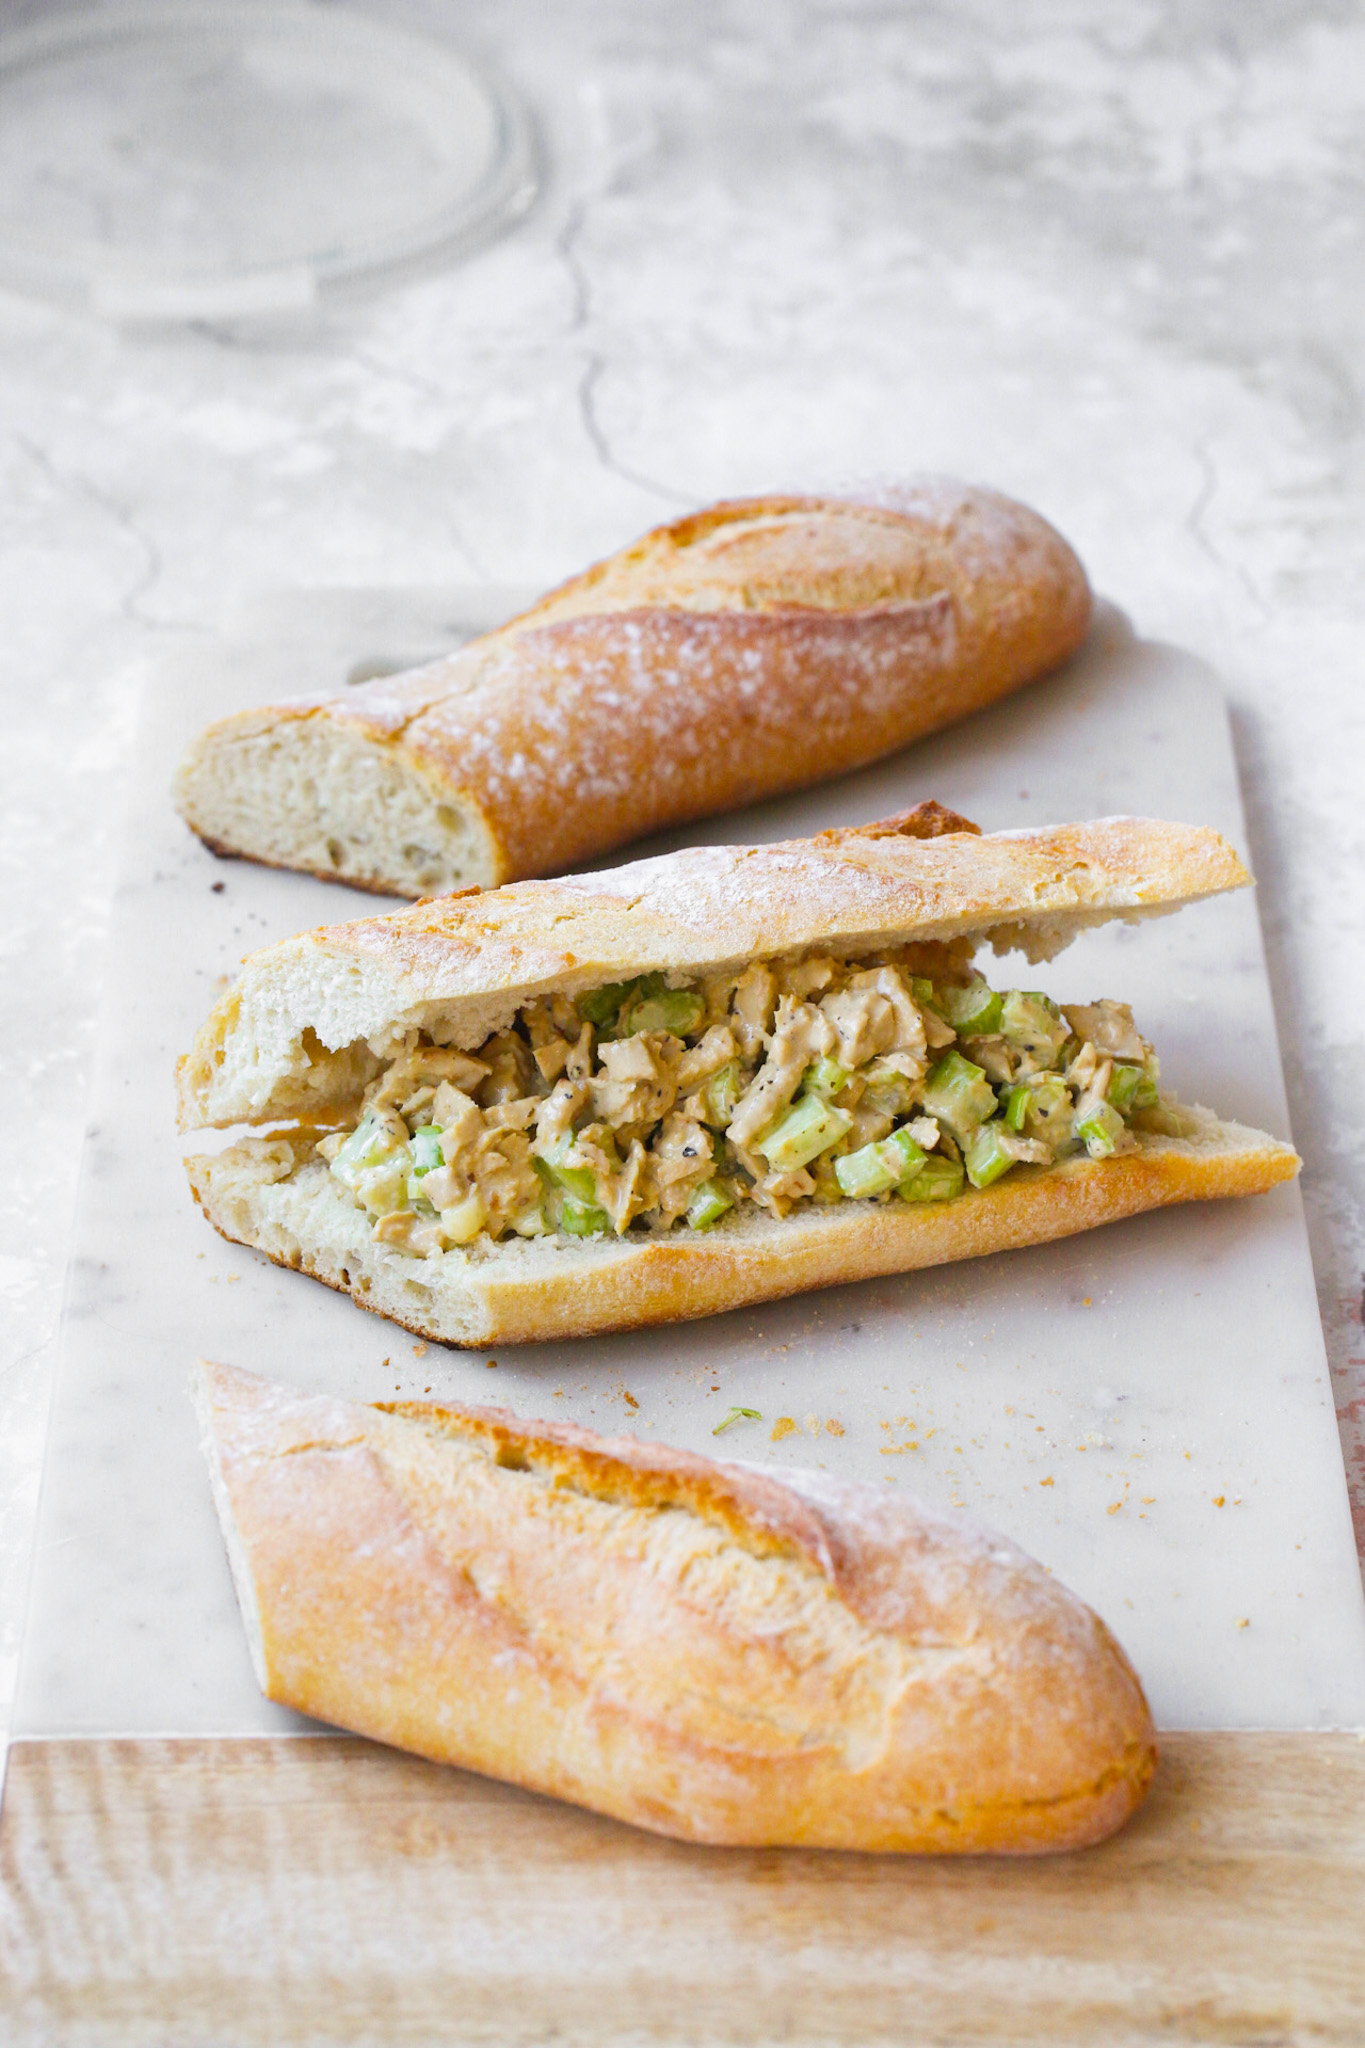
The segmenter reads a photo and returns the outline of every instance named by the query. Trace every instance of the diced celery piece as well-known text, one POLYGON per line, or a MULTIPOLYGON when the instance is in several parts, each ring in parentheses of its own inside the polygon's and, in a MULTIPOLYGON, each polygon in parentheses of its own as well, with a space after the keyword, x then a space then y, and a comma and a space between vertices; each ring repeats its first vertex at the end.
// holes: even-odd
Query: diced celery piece
POLYGON ((843 1194, 855 1198, 874 1197, 895 1187, 902 1187, 921 1171, 927 1156, 907 1130, 901 1130, 834 1161, 835 1178, 843 1194))
POLYGON ((965 1158, 966 1173, 973 1186, 981 1188, 987 1187, 1004 1175, 1016 1163, 1002 1142, 1005 1134, 1000 1120, 996 1119, 983 1125, 966 1149, 965 1158))
POLYGON ((1124 1129, 1123 1117, 1107 1102, 1095 1104, 1083 1117, 1077 1117, 1074 1127, 1076 1136, 1083 1141, 1090 1156, 1096 1159, 1107 1158, 1113 1154, 1124 1129))
POLYGON ((827 1101, 839 1094, 847 1084, 849 1079, 848 1071, 832 1058, 822 1057, 807 1067, 802 1078, 801 1089, 804 1093, 817 1096, 827 1101))
POLYGON ((610 1219, 604 1211, 593 1203, 580 1200, 574 1196, 567 1194, 563 1198, 560 1217, 560 1228, 568 1234, 581 1237, 607 1233, 611 1230, 610 1219))
POLYGON ((761 1411, 747 1406, 732 1406, 722 1421, 713 1428, 713 1435, 720 1434, 740 1418, 762 1420, 761 1411))
POLYGON ((440 1126, 429 1124, 416 1130, 411 1138, 415 1173, 421 1175, 443 1164, 440 1126))
POLYGON ((719 1181, 712 1179, 701 1184, 695 1192, 685 1213, 687 1222, 695 1229, 705 1229, 714 1225, 734 1204, 733 1198, 719 1181))
POLYGON ((1070 1035, 1070 1028, 1050 999, 1038 992, 1012 990, 1004 996, 998 1029, 1006 1040, 1026 1051, 1045 1066, 1054 1064, 1058 1053, 1070 1035))
POLYGON ((695 1031, 704 1019, 706 1008, 705 998, 695 991, 665 990, 658 994, 644 997, 631 1005, 623 1019, 623 1037, 643 1032, 665 1032, 684 1037, 695 1031))
POLYGON ((484 1226, 487 1219, 485 1203, 478 1189, 474 1187, 457 1203, 450 1206, 440 1212, 441 1235, 452 1245, 459 1246, 470 1242, 484 1226))
POLYGON ((905 1128, 894 1132, 881 1142, 879 1148, 884 1159, 895 1167, 897 1185, 902 1186, 921 1171, 928 1156, 924 1150, 905 1128))
POLYGON ((941 996, 931 979, 924 977, 912 977, 911 990, 915 1003, 922 1009, 929 1008, 942 1018, 945 1014, 941 996))
POLYGON ((368 1112, 350 1134, 331 1163, 331 1172, 353 1190, 357 1188, 361 1174, 401 1157, 406 1171, 407 1144, 372 1112, 368 1112))
POLYGON ((412 1141, 415 1161, 420 1171, 426 1171, 442 1162, 442 1127, 433 1122, 429 1122, 414 1130, 412 1141))
POLYGON ((1024 1085, 1013 1085, 1001 1091, 1001 1108, 1005 1122, 1013 1132, 1022 1132, 1031 1103, 1032 1091, 1024 1085))
POLYGON ((741 1077, 739 1063, 733 1060, 726 1063, 708 1078, 701 1091, 703 1119, 709 1126, 724 1129, 733 1117, 741 1090, 741 1077))
POLYGON ((617 984, 609 984, 581 993, 574 999, 580 1018, 600 1028, 613 1022, 626 999, 635 991, 637 984, 633 981, 617 984))
POLYGON ((583 1201, 594 1202, 597 1194, 596 1179, 591 1168, 569 1166, 563 1163, 565 1154, 570 1148, 571 1140, 561 1139, 554 1146, 550 1155, 533 1157, 532 1163, 535 1170, 547 1184, 583 1201))
POLYGON ((926 1158, 920 1170, 911 1178, 901 1183, 897 1191, 901 1199, 911 1202, 931 1202, 951 1199, 962 1191, 965 1178, 963 1167, 958 1162, 931 1153, 926 1158))
POLYGON ((1031 1085, 1023 1125, 1024 1134, 1057 1147, 1070 1138, 1073 1106, 1070 1091, 1060 1079, 1048 1079, 1031 1085))
POLYGON ((896 1167, 885 1157, 881 1144, 873 1143, 834 1160, 835 1177, 843 1196, 856 1199, 875 1197, 893 1188, 900 1177, 896 1167))
POLYGON ((983 1036, 996 1032, 1000 1027, 1003 999, 979 978, 965 988, 946 987, 938 992, 938 1001, 946 1019, 962 1037, 983 1036))
POLYGON ((408 1199, 416 1205, 422 1197, 422 1182, 426 1175, 443 1164, 440 1128, 434 1125, 426 1125, 414 1132, 411 1140, 412 1164, 407 1176, 406 1186, 408 1199))
POLYGON ((852 1119, 848 1113, 822 1101, 818 1096, 807 1095, 798 1098, 789 1110, 755 1142, 755 1147, 777 1171, 793 1171, 802 1167, 841 1139, 851 1127, 852 1119))
POLYGON ((945 1123, 953 1133, 965 1141, 997 1108, 995 1094, 982 1069, 966 1059, 956 1051, 949 1051, 928 1076, 923 1092, 923 1104, 927 1113, 945 1123))
POLYGON ((536 1237, 546 1234, 549 1227, 547 1223, 542 1205, 537 1201, 519 1212, 512 1218, 512 1229, 519 1236, 526 1238, 536 1237))
POLYGON ((1115 1063, 1107 1091, 1107 1100, 1122 1114, 1155 1107, 1158 1099, 1158 1090, 1143 1067, 1125 1063, 1115 1063))

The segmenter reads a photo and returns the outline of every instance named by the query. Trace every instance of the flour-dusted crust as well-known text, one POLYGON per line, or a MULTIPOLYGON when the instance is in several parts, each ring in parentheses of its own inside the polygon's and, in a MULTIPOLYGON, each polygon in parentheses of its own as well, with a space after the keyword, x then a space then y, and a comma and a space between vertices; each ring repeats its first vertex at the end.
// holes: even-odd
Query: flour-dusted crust
POLYGON ((944 813, 931 805, 933 836, 924 837, 926 806, 898 821, 761 847, 699 847, 609 870, 443 898, 293 938, 250 958, 239 981, 216 1005, 180 1069, 181 1117, 187 1127, 344 1113, 400 1034, 415 1027, 467 1048, 504 1026, 527 998, 556 990, 569 994, 651 970, 680 980, 818 948, 849 956, 888 943, 970 938, 1044 959, 1089 924, 1168 913, 1193 900, 1246 885, 1251 878, 1228 844, 1210 829, 1126 817, 995 835, 941 828, 944 813))
POLYGON ((303 1395, 223 1365, 203 1365, 198 1390, 206 1450, 258 1674, 270 1698, 363 1735, 589 1807, 658 1832, 705 1843, 900 1851, 1033 1853, 1086 1846, 1119 1827, 1146 1794, 1157 1756, 1140 1682, 1100 1619, 1016 1547, 967 1519, 813 1473, 766 1473, 488 1409, 411 1404, 374 1408, 303 1395))
POLYGON ((368 1220, 315 1156, 307 1131, 242 1141, 220 1153, 186 1161, 192 1189, 207 1218, 222 1234, 352 1296, 358 1304, 439 1342, 470 1347, 581 1336, 700 1317, 791 1294, 1046 1242, 1174 1203, 1262 1193, 1299 1172, 1294 1149, 1258 1131, 1188 1109, 1195 1135, 1182 1138, 1139 1136, 1139 1150, 1104 1161, 1074 1157, 1049 1168, 1019 1168, 993 1186, 935 1204, 856 1203, 800 1208, 781 1221, 753 1208, 726 1217, 711 1230, 593 1240, 514 1239, 416 1260, 372 1239, 368 1220))
POLYGON ((403 896, 553 872, 647 832, 825 779, 896 749, 1058 666, 1084 639, 1092 607, 1084 571, 1066 543, 1036 514, 995 492, 932 478, 882 495, 768 497, 728 502, 657 529, 452 656, 408 675, 245 712, 209 727, 190 748, 175 781, 180 811, 211 848, 403 896))

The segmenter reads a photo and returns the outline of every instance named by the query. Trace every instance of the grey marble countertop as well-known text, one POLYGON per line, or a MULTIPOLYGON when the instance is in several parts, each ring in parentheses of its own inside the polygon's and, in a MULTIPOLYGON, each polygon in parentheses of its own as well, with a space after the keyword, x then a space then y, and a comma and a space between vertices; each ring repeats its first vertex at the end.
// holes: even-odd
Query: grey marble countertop
POLYGON ((100 989, 102 942, 138 684, 162 651, 210 644, 242 595, 268 587, 549 583, 673 512, 729 492, 940 468, 998 484, 1048 513, 1143 635, 1190 649, 1217 670, 1230 697, 1344 1451, 1365 1542, 1364 1095, 1357 1072, 1365 989, 1361 524, 1365 490, 1364 17, 1328 0, 1245 8, 1139 0, 941 6, 709 4, 679 10, 637 0, 431 0, 407 11, 500 67, 534 107, 547 164, 541 199, 515 232, 466 263, 414 276, 291 325, 128 331, 0 295, 0 568, 7 654, 0 843, 5 885, 3 1004, 10 1121, 0 1285, 0 1695, 11 1677, 100 989))

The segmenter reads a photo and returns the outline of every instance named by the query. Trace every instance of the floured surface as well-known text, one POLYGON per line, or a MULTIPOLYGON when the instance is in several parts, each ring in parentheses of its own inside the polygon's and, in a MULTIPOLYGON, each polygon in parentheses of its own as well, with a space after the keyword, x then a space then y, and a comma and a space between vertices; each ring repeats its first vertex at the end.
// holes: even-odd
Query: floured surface
MULTIPOLYGON (((1148 1216, 1059 1244, 619 1338, 470 1356, 422 1346, 322 1289, 215 1238, 192 1207, 173 1135, 171 1068, 243 952, 310 925, 374 911, 374 899, 209 857, 177 823, 165 793, 179 748, 203 720, 282 690, 320 687, 385 654, 417 658, 512 611, 517 598, 295 598, 245 624, 236 642, 155 688, 116 911, 102 1054, 45 1482, 16 1733, 256 1733, 297 1725, 257 1695, 197 1442, 187 1371, 196 1352, 355 1399, 455 1395, 782 1467, 807 1464, 967 1506, 1014 1538, 1099 1609, 1135 1660, 1160 1723, 1193 1727, 1365 1724, 1365 1621, 1298 1192, 1148 1216), (732 1404, 762 1411, 712 1437, 732 1404)), ((1110 613, 1084 658, 1064 674, 908 753, 828 788, 680 832, 652 845, 776 838, 879 816, 932 794, 993 829, 1124 810, 1212 824, 1246 847, 1225 717, 1214 681, 1189 657, 1132 642, 1110 613)), ((1174 920, 1086 935, 1040 977, 1062 1000, 1128 999, 1178 1093, 1285 1136, 1286 1117, 1254 900, 1246 895, 1192 908, 1174 920)))

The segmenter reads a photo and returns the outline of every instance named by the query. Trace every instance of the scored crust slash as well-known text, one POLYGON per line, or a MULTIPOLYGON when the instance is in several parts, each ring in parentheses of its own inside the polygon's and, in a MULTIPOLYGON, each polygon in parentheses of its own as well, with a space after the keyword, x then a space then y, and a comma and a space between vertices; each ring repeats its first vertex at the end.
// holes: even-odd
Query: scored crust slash
POLYGON ((1035 1853, 1081 1847, 1106 1837, 1143 1801, 1157 1760, 1153 1727, 1138 1678, 1094 1612, 1012 1544, 969 1520, 806 1471, 766 1472, 490 1409, 405 1402, 372 1407, 305 1395, 224 1365, 202 1365, 197 1386, 205 1449, 258 1681, 270 1698, 353 1731, 693 1842, 894 1851, 1035 1853))
POLYGON ((573 1335, 692 1317, 807 1289, 1045 1241, 1172 1202, 1262 1192, 1299 1170, 1291 1146, 1173 1097, 1129 1006, 1107 994, 1063 1003, 1035 987, 992 986, 973 964, 980 946, 1046 961, 1089 925, 1160 915, 1251 881, 1232 848, 1207 828, 1128 818, 991 835, 935 805, 896 819, 773 846, 696 848, 600 873, 526 882, 305 934, 252 957, 179 1065, 182 1127, 272 1123, 275 1131, 187 1161, 193 1191, 216 1228, 426 1336, 463 1346, 573 1335))
POLYGON ((655 530, 449 657, 407 674, 242 712, 208 727, 185 754, 174 787, 180 813, 211 849, 410 898, 561 870, 649 832, 826 779, 890 752, 1055 669, 1084 639, 1092 609, 1086 575, 1068 545, 1036 513, 997 494, 942 478, 876 494, 768 497, 723 503, 655 530))

